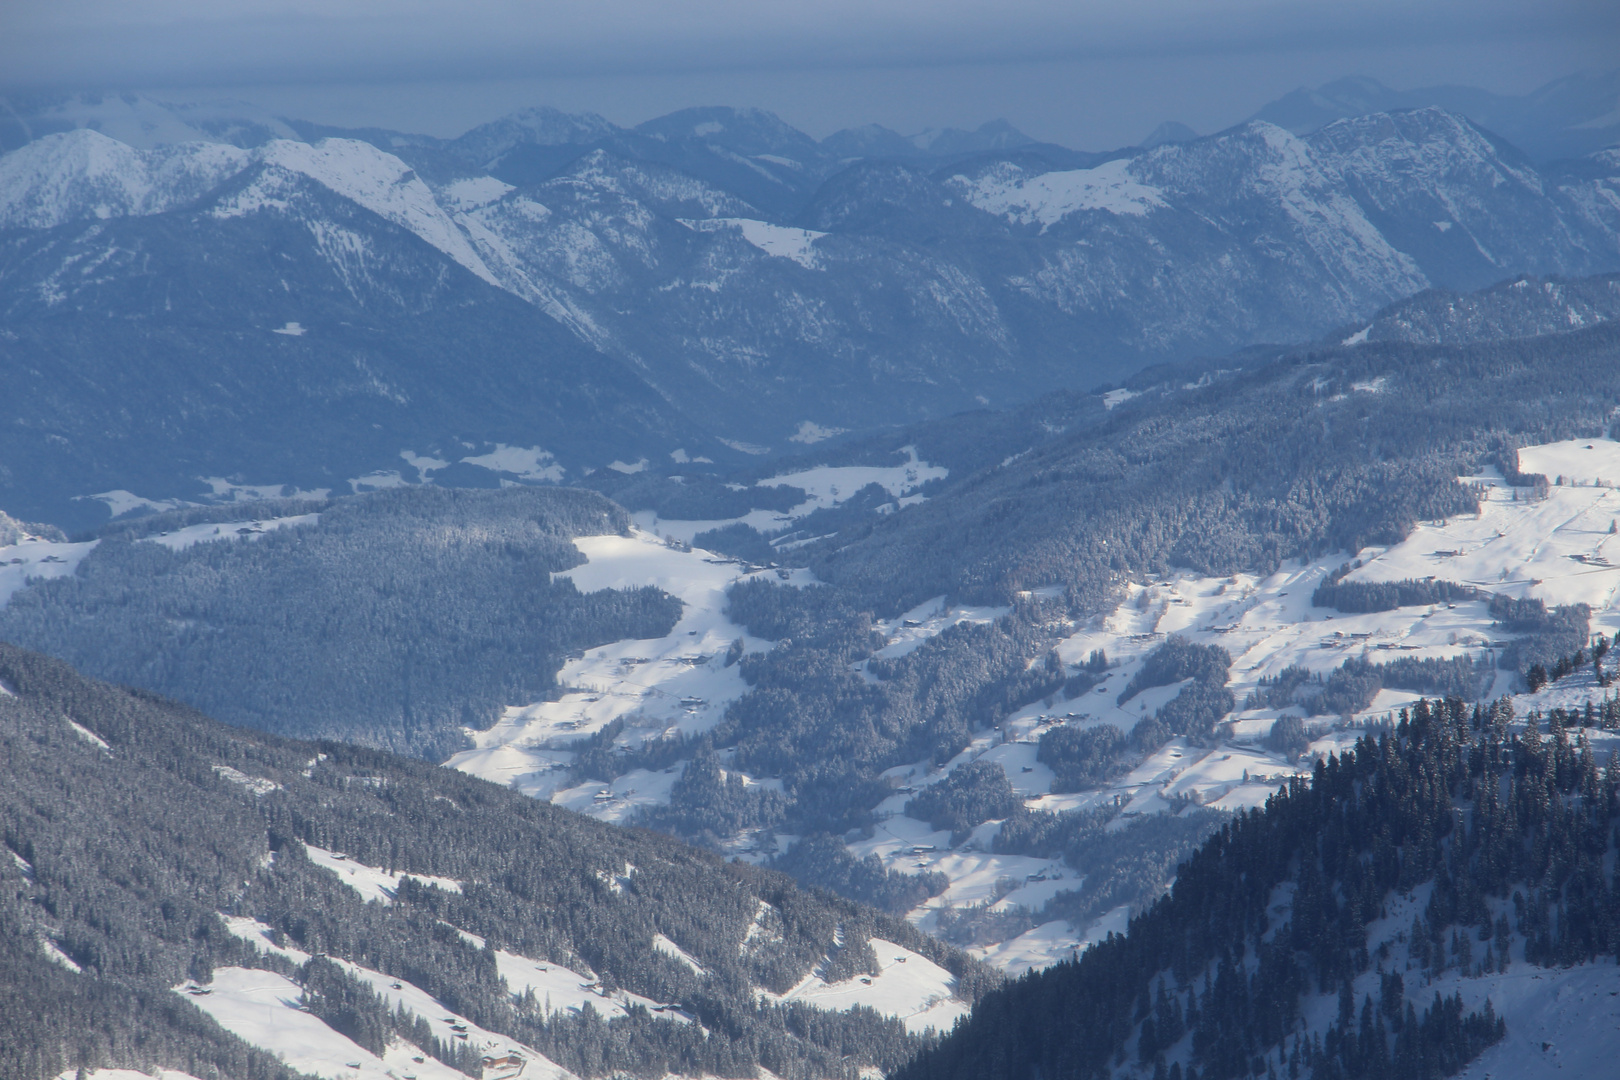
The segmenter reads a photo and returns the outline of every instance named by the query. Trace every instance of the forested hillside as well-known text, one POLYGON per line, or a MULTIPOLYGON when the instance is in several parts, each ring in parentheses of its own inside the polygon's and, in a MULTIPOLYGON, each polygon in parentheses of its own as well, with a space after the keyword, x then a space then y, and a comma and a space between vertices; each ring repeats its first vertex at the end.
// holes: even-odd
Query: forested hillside
POLYGON ((523 703, 550 693, 566 653, 611 641, 666 633, 680 615, 680 601, 651 588, 587 594, 550 575, 584 561, 571 537, 621 532, 629 526, 623 510, 593 493, 562 489, 459 490, 425 485, 336 500, 276 502, 158 514, 107 528, 73 575, 19 593, 0 613, 0 639, 65 658, 93 675, 174 696, 230 722, 286 735, 334 737, 440 759, 462 744, 461 727, 487 727, 506 705, 523 703), (257 521, 290 519, 295 526, 267 529, 257 521))
POLYGON ((867 907, 798 891, 785 876, 718 859, 651 833, 611 827, 436 766, 338 743, 309 744, 231 728, 153 696, 86 680, 58 661, 0 645, 0 930, 0 1074, 11 1080, 46 1080, 78 1067, 170 1068, 221 1079, 291 1077, 270 1050, 295 1061, 316 1051, 238 1022, 254 1001, 244 984, 288 985, 304 1007, 286 1013, 358 1063, 387 1060, 410 1074, 443 1065, 480 1077, 480 1054, 515 1053, 540 1069, 549 1061, 578 1076, 751 1075, 757 1066, 783 1077, 853 1077, 865 1066, 893 1070, 920 1045, 916 1033, 955 1014, 998 980, 974 961, 867 907))
POLYGON ((901 514, 881 516, 802 549, 805 561, 825 580, 848 586, 887 615, 944 592, 970 603, 1007 603, 1018 590, 1062 585, 1071 608, 1094 611, 1129 575, 1159 575, 1175 565, 1210 574, 1274 567, 1285 559, 1396 541, 1418 520, 1442 518, 1473 507, 1473 497, 1456 479, 1490 465, 1515 475, 1512 449, 1525 443, 1606 433, 1620 389, 1620 331, 1608 324, 1566 334, 1454 346, 1377 343, 1286 352, 1273 361, 1187 385, 1139 380, 1103 422, 1056 436, 952 484, 951 490, 901 514))
POLYGON ((1327 1078, 1430 1078, 1450 1075, 1505 1034, 1491 1001, 1495 974, 1612 960, 1620 949, 1620 902, 1613 868, 1620 771, 1613 758, 1601 769, 1585 732, 1560 712, 1514 724, 1509 710, 1422 702, 1392 728, 1369 730, 1352 751, 1318 764, 1310 780, 1293 780, 1260 810, 1241 814, 1180 868, 1174 889, 1119 937, 986 996, 969 1021, 898 1074, 903 1079, 1144 1076, 1218 1080, 1252 1075, 1327 1078))

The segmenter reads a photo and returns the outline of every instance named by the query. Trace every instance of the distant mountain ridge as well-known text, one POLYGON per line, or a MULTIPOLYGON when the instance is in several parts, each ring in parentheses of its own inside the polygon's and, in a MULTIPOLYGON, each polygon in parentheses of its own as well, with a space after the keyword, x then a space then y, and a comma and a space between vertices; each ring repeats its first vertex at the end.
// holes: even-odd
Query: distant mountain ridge
POLYGON ((1604 72, 1583 72, 1554 80, 1524 95, 1503 95, 1465 86, 1445 85, 1397 91, 1369 77, 1346 77, 1313 89, 1300 88, 1262 107, 1254 116, 1303 136, 1337 120, 1378 112, 1435 107, 1455 112, 1511 141, 1539 162, 1587 155, 1620 144, 1620 69, 1604 72))
MULTIPOLYGON (((625 131, 596 118, 535 109, 446 142, 397 135, 264 141, 249 148, 200 141, 140 150, 85 128, 46 136, 0 158, 0 300, 11 321, 0 359, 22 378, 53 382, 54 422, 30 413, 44 397, 19 400, 7 431, 57 423, 69 444, 88 436, 75 411, 71 366, 133 372, 146 328, 172 324, 190 344, 176 355, 233 356, 217 336, 204 344, 198 319, 224 325, 251 294, 270 320, 256 332, 332 353, 335 369, 395 370, 380 386, 469 363, 520 384, 555 369, 512 363, 539 343, 581 370, 581 408, 534 404, 525 423, 482 419, 468 379, 396 404, 408 412, 452 410, 464 420, 405 427, 379 417, 375 435, 303 443, 299 465, 229 433, 209 445, 208 464, 154 472, 173 450, 128 455, 113 469, 94 438, 73 450, 29 437, 27 469, 0 476, 0 504, 31 517, 90 523, 68 500, 120 489, 153 500, 210 498, 207 476, 241 487, 333 488, 367 475, 398 473, 401 453, 477 459, 495 445, 526 447, 557 462, 567 477, 673 459, 698 464, 784 450, 799 431, 869 430, 1121 379, 1151 363, 1217 355, 1257 342, 1309 341, 1426 288, 1473 289, 1522 273, 1571 276, 1620 270, 1620 158, 1600 153, 1568 166, 1541 170, 1509 144, 1459 115, 1430 108, 1338 120, 1303 138, 1260 120, 1215 135, 1108 155, 1076 155, 991 124, 967 141, 942 134, 928 145, 1003 146, 959 157, 840 158, 762 110, 689 109, 625 131), (475 337, 455 328, 463 302, 410 300, 408 324, 374 317, 414 292, 396 274, 435 276, 439 294, 492 289, 515 320, 483 320, 475 337), (330 332, 303 297, 332 284, 349 310, 330 326, 369 325, 377 356, 330 332), (135 313, 118 290, 144 290, 160 279, 192 283, 135 313), (292 277, 246 253, 308 249, 292 277), (446 343, 436 362, 401 361, 431 339, 446 343), (201 240, 223 230, 258 237, 247 247, 201 240), (412 237, 411 271, 390 255, 403 235, 412 237), (480 340, 476 357, 449 343, 480 340)), ((199 437, 197 413, 158 422, 172 448, 199 437)), ((176 399, 151 394, 153 423, 176 399)), ((234 417, 253 414, 252 395, 231 405, 234 417)))

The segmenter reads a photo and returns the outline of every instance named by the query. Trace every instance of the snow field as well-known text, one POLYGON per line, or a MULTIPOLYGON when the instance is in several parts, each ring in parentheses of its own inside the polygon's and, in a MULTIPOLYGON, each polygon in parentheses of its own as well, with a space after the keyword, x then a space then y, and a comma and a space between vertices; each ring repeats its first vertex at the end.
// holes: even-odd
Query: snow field
POLYGON ((209 984, 201 989, 188 984, 174 990, 243 1041, 271 1053, 293 1069, 329 1080, 403 1080, 414 1075, 419 1080, 456 1080, 461 1074, 407 1043, 396 1041, 379 1058, 298 1007, 303 990, 296 983, 274 972, 236 967, 216 968, 209 984))
POLYGON ((316 525, 321 515, 312 513, 248 522, 211 523, 189 526, 142 539, 179 551, 199 543, 227 540, 256 540, 272 530, 316 525))
POLYGON ((908 1031, 918 1035, 930 1029, 947 1032, 959 1017, 970 1011, 970 1006, 954 997, 954 976, 922 956, 893 943, 876 937, 870 939, 881 973, 827 984, 817 969, 782 996, 761 991, 761 998, 775 1002, 797 1001, 828 1011, 845 1011, 858 1005, 904 1021, 908 1031))
MULTIPOLYGON (((736 523, 746 524, 764 533, 782 530, 818 509, 834 507, 875 482, 893 497, 895 510, 921 501, 926 497, 916 493, 918 488, 934 480, 948 477, 948 469, 922 461, 913 445, 900 449, 909 460, 894 466, 818 466, 757 481, 755 487, 797 486, 806 492, 806 501, 784 512, 758 508, 736 518, 697 520, 663 519, 650 510, 632 514, 638 529, 690 543, 698 533, 736 523)), ((817 440, 832 433, 806 421, 801 424, 800 435, 811 429, 817 440)))
MULTIPOLYGON (((589 561, 554 576, 571 579, 582 592, 656 585, 684 602, 683 614, 669 634, 659 639, 627 639, 591 650, 565 664, 557 679, 567 689, 559 699, 508 709, 491 729, 470 733, 475 748, 453 755, 447 765, 607 820, 626 820, 641 806, 664 803, 680 770, 652 773, 640 769, 608 784, 594 781, 564 789, 568 766, 577 755, 567 747, 623 717, 627 726, 616 742, 633 748, 646 739, 703 732, 716 725, 726 706, 747 690, 736 666, 724 663, 732 643, 741 638, 748 653, 768 649, 773 643, 752 637, 724 615, 726 589, 735 582, 768 574, 700 550, 682 551, 637 528, 627 538, 615 535, 576 538, 575 543, 589 561)), ((799 570, 787 578, 794 585, 810 584, 809 574, 799 570)))
MULTIPOLYGON (((86 1071, 83 1075, 90 1080, 198 1080, 190 1074, 174 1070, 158 1069, 151 1073, 146 1073, 125 1069, 100 1068, 86 1071)), ((59 1074, 56 1080, 78 1080, 80 1074, 78 1069, 68 1069, 59 1074)))
POLYGON ((1131 173, 1129 159, 1118 159, 1090 169, 1049 172, 1031 176, 1017 166, 1005 162, 987 171, 976 180, 957 175, 949 181, 975 207, 1002 217, 1015 224, 1040 224, 1043 232, 1069 215, 1084 210, 1099 210, 1115 215, 1140 217, 1167 205, 1161 190, 1138 180, 1131 173))
POLYGON ((461 893, 462 883, 455 880, 431 875, 408 873, 397 873, 363 865, 345 855, 305 844, 305 851, 311 862, 332 872, 346 885, 368 902, 374 901, 386 905, 391 904, 403 878, 409 877, 448 892, 461 893))
MULTIPOLYGON (((35 582, 68 576, 74 573, 82 560, 100 541, 61 543, 35 538, 26 538, 15 544, 0 546, 0 606, 4 606, 15 593, 35 582)), ((257 539, 269 530, 313 524, 320 518, 316 513, 253 522, 195 525, 144 539, 178 551, 197 543, 231 539, 257 539)), ((115 514, 121 512, 116 505, 108 503, 115 514)), ((170 509, 167 505, 154 509, 170 509)))
POLYGON ((777 225, 747 218, 712 218, 707 219, 682 219, 682 224, 698 232, 713 232, 735 227, 747 243, 768 255, 788 259, 807 269, 821 269, 819 254, 813 244, 827 233, 777 225))
POLYGON ((567 1011, 580 1012, 588 1005, 605 1019, 627 1015, 629 1005, 639 1005, 660 1016, 679 1022, 691 1022, 689 1017, 668 1003, 662 1003, 621 989, 611 994, 603 991, 595 974, 584 974, 558 964, 538 961, 502 950, 496 952, 497 969, 513 995, 520 998, 529 992, 546 1015, 567 1011))
POLYGON ((79 563, 99 542, 60 543, 30 537, 11 545, 0 546, 0 606, 4 606, 11 596, 33 582, 68 576, 75 571, 79 563))

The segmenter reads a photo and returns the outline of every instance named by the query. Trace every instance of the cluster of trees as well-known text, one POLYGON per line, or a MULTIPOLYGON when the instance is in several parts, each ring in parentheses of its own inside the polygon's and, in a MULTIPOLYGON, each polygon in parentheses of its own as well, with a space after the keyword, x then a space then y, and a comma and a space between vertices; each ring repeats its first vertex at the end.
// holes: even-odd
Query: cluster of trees
POLYGON ((1391 582, 1348 582, 1343 580, 1351 571, 1361 566, 1360 560, 1343 565, 1320 584, 1312 594, 1312 606, 1331 608, 1344 613, 1372 613, 1395 610, 1401 607, 1430 605, 1488 599, 1490 595, 1477 587, 1434 578, 1408 579, 1391 582))
POLYGON ((1393 729, 1365 735, 1352 750, 1319 762, 1309 779, 1294 778, 1261 809, 1238 814, 1180 868, 1172 891, 1129 927, 1077 959, 1031 975, 982 999, 971 1019, 901 1072, 905 1080, 957 1077, 1106 1076, 1132 1053, 1156 1076, 1225 1080, 1257 1073, 1351 1080, 1362 1077, 1434 1078, 1450 1074, 1503 1033, 1502 1022, 1489 1011, 1466 1012, 1456 997, 1423 1004, 1423 983, 1447 971, 1484 975, 1517 960, 1546 965, 1588 961, 1620 952, 1620 897, 1612 864, 1620 799, 1620 764, 1600 770, 1589 742, 1556 717, 1533 717, 1518 731, 1507 701, 1484 707, 1454 701, 1418 703, 1393 729), (1401 938, 1371 941, 1367 928, 1423 884, 1429 897, 1401 938), (1340 1010, 1324 1029, 1310 1029, 1300 1008, 1308 994, 1338 993, 1340 1010), (1280 886, 1287 886, 1289 903, 1274 908, 1280 886))
MULTIPOLYGON (((1196 739, 1207 739, 1212 735, 1218 722, 1235 707, 1235 698, 1226 686, 1231 656, 1219 646, 1195 644, 1178 635, 1171 635, 1160 647, 1150 654, 1119 696, 1118 703, 1123 704, 1141 691, 1192 679, 1190 683, 1156 712, 1157 723, 1165 729, 1155 746, 1173 733, 1196 739)), ((1144 745, 1151 741, 1149 731, 1133 732, 1133 739, 1144 745)))
POLYGON ((1128 736, 1111 723, 1100 723, 1085 727, 1063 724, 1048 728, 1039 738, 1036 760, 1052 769, 1054 774, 1051 790, 1055 793, 1077 792, 1101 786, 1127 770, 1168 740, 1171 734, 1166 725, 1154 718, 1146 718, 1135 724, 1128 736))
POLYGON ((1023 807, 1023 799, 1014 790, 1002 766, 994 762, 974 761, 954 769, 942 779, 923 788, 905 804, 905 814, 926 822, 934 829, 951 831, 953 845, 961 843, 976 825, 990 820, 1008 818, 1023 807))
MULTIPOLYGON (((746 1075, 759 1066, 786 1077, 853 1076, 863 1067, 894 1068, 921 1043, 898 1024, 866 1010, 828 1014, 759 1004, 757 990, 785 991, 830 956, 843 970, 872 969, 871 936, 898 942, 951 969, 968 1001, 998 982, 991 970, 894 918, 835 896, 803 892, 784 874, 733 863, 654 833, 616 828, 426 762, 348 744, 299 742, 222 725, 155 696, 86 680, 61 663, 0 644, 0 745, 0 995, 0 1076, 46 1080, 78 1067, 165 1067, 207 1077, 292 1080, 284 1067, 226 1034, 170 988, 226 965, 272 967, 303 984, 313 1010, 367 1046, 393 1035, 422 1038, 420 1017, 398 1013, 324 960, 301 966, 258 950, 227 931, 220 914, 257 918, 288 946, 358 964, 418 985, 456 1013, 534 1047, 581 1075, 746 1075), (634 1009, 629 1016, 559 1014, 513 998, 495 967, 496 948, 561 965, 660 1002, 679 1002, 706 1030, 634 1009), (344 852, 363 865, 459 880, 459 894, 405 878, 391 905, 372 904, 306 857, 305 844, 344 852), (699 961, 705 976, 651 947, 654 934, 664 933, 699 961), (221 766, 280 786, 257 793, 215 770, 221 766), (84 971, 77 975, 51 963, 40 943, 48 939, 84 971), (484 949, 463 940, 456 928, 484 937, 484 949)), ((422 1042, 422 1048, 478 1075, 456 1047, 422 1042)))
POLYGON ((1586 604, 1563 605, 1548 609, 1541 600, 1534 598, 1515 599, 1498 595, 1491 598, 1490 613, 1504 631, 1518 635, 1503 651, 1498 662, 1505 669, 1516 671, 1528 678, 1529 672, 1538 665, 1545 671, 1558 664, 1560 660, 1579 651, 1588 643, 1590 610, 1586 604))
MULTIPOLYGON (((1539 663, 1532 663, 1523 675, 1531 693, 1537 693, 1549 683, 1557 681, 1575 672, 1586 664, 1587 655, 1584 649, 1577 649, 1573 655, 1559 657, 1549 668, 1539 663)), ((1600 687, 1608 687, 1613 677, 1604 671, 1603 660, 1613 644, 1620 644, 1620 632, 1617 632, 1613 641, 1602 634, 1594 636, 1591 647, 1591 659, 1595 680, 1600 687)))
POLYGON ((1245 702, 1245 709, 1301 707, 1307 716, 1347 716, 1368 708, 1379 690, 1386 687, 1445 698, 1450 697, 1474 700, 1489 687, 1495 672, 1485 655, 1476 660, 1466 655, 1447 658, 1398 657, 1386 663, 1375 663, 1364 656, 1349 658, 1324 677, 1299 665, 1291 665, 1272 677, 1262 677, 1245 702))
POLYGON ((933 871, 908 874, 887 869, 876 854, 857 859, 839 838, 826 833, 817 833, 799 840, 769 862, 772 868, 787 873, 805 886, 826 889, 895 915, 901 915, 949 888, 949 879, 943 874, 933 871))

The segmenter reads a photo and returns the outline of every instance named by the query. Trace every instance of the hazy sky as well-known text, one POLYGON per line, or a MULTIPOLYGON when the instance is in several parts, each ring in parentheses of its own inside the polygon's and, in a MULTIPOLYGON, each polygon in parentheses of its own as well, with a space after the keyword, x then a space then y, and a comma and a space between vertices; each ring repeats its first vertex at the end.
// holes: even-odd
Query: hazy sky
POLYGON ((1161 120, 1177 118, 1205 132, 1234 123, 1290 88, 1366 73, 1400 89, 1451 81, 1516 94, 1578 69, 1612 67, 1620 55, 1620 4, 1612 0, 1032 0, 576 0, 34 0, 0 0, 0 77, 7 93, 52 89, 138 90, 173 98, 241 98, 289 115, 345 125, 370 124, 449 135, 523 105, 550 104, 631 123, 693 104, 758 105, 817 135, 871 120, 908 132, 931 126, 971 126, 1003 116, 1035 137, 1092 149, 1134 142, 1161 120))

